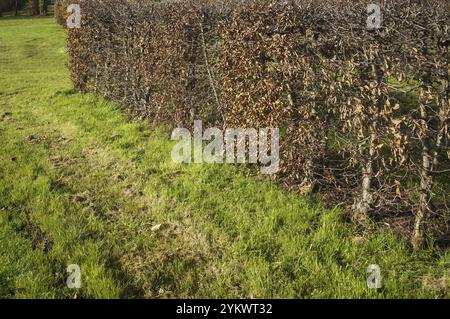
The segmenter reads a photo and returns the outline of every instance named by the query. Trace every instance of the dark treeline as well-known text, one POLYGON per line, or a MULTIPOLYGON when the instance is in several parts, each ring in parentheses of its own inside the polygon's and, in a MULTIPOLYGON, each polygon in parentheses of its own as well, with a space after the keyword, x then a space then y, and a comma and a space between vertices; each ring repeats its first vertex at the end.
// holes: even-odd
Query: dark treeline
POLYGON ((47 15, 49 5, 56 1, 50 0, 0 0, 0 14, 3 12, 11 12, 15 15, 19 15, 19 10, 24 10, 25 8, 25 13, 31 15, 47 15))

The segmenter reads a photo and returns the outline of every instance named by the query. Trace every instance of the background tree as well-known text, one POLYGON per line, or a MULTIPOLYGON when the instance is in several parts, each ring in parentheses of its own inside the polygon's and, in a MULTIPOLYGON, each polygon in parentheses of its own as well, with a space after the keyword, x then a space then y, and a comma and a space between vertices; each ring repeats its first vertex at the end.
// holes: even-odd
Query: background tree
POLYGON ((24 0, 0 0, 0 12, 10 12, 10 11, 14 12, 15 15, 18 15, 19 11, 23 6, 26 1, 24 0))
POLYGON ((43 16, 47 15, 48 11, 48 5, 49 3, 48 2, 50 1, 46 0, 42 0, 42 15, 45 15, 43 16))
POLYGON ((33 0, 33 15, 38 15, 40 14, 39 5, 39 0, 33 0))

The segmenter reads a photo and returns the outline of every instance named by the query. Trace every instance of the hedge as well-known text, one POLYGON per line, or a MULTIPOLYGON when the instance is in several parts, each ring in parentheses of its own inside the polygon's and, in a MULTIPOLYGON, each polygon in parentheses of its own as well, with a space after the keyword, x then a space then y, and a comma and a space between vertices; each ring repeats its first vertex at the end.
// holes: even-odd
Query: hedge
POLYGON ((82 9, 82 28, 69 30, 68 40, 71 74, 75 87, 84 92, 95 92, 122 104, 139 117, 150 119, 155 125, 160 123, 189 127, 196 118, 211 124, 226 127, 279 127, 281 131, 281 170, 276 177, 290 188, 309 193, 321 191, 332 204, 340 203, 351 209, 354 221, 364 221, 368 218, 402 213, 415 217, 415 221, 408 226, 414 247, 419 248, 425 235, 434 231, 449 232, 449 210, 447 204, 450 177, 448 55, 450 11, 450 2, 439 0, 393 0, 379 4, 382 9, 382 28, 368 31, 366 24, 368 16, 366 0, 283 0, 215 1, 199 0, 162 2, 105 0, 99 1, 77 0, 82 9))

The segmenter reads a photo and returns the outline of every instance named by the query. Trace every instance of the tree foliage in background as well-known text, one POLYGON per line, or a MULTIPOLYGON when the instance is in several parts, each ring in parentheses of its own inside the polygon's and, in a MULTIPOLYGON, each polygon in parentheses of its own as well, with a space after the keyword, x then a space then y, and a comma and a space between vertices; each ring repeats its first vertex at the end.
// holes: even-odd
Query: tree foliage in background
POLYGON ((18 10, 21 10, 25 5, 27 1, 28 0, 3 0, 1 1, 0 2, 0 14, 1 16, 1 12, 13 12, 17 15, 18 14, 18 10))

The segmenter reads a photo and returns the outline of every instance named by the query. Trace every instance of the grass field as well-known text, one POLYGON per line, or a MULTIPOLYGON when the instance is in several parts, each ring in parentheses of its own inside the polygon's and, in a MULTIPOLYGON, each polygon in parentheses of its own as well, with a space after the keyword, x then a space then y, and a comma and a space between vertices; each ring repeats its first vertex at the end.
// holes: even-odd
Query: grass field
POLYGON ((147 122, 133 120, 117 106, 93 95, 81 95, 72 90, 66 67, 65 33, 51 18, 26 19, 0 18, 0 298, 104 298, 231 297, 340 298, 448 298, 450 253, 428 249, 413 255, 405 241, 378 227, 362 232, 345 222, 343 213, 338 209, 330 210, 297 195, 287 193, 274 183, 257 179, 244 168, 228 165, 177 165, 169 158, 172 145, 168 129, 149 130, 147 122), (383 289, 367 289, 366 270, 369 264, 379 264, 383 278, 383 289), (67 267, 77 263, 81 269, 82 288, 73 290, 66 287, 67 267))

